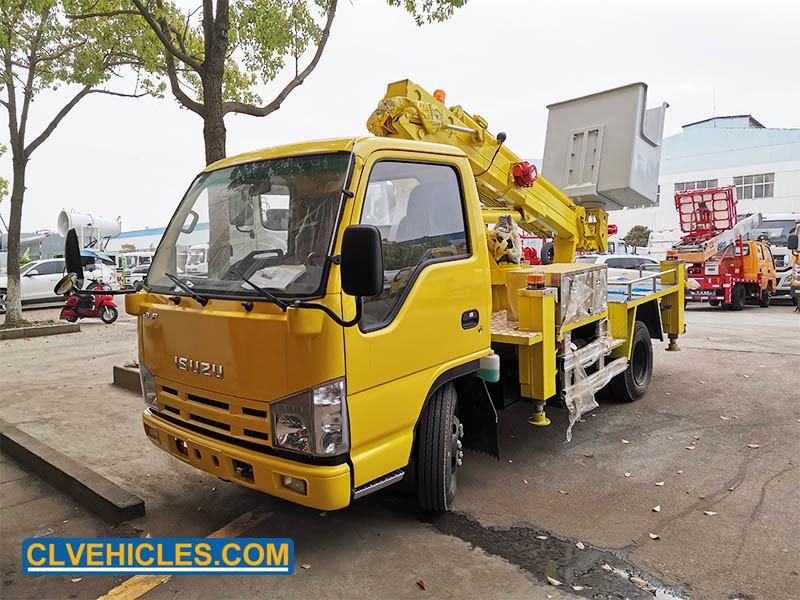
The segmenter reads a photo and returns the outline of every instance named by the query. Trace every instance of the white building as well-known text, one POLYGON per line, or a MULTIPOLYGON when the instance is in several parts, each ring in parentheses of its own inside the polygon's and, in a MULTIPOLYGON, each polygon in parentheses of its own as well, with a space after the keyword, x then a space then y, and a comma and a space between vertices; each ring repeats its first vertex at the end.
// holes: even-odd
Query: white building
POLYGON ((766 128, 749 114, 712 118, 683 126, 682 131, 663 140, 659 187, 659 203, 656 207, 615 211, 610 212, 609 222, 617 225, 622 236, 634 225, 642 225, 659 232, 679 228, 673 193, 689 189, 735 185, 739 216, 759 212, 763 214, 800 212, 800 129, 766 128))

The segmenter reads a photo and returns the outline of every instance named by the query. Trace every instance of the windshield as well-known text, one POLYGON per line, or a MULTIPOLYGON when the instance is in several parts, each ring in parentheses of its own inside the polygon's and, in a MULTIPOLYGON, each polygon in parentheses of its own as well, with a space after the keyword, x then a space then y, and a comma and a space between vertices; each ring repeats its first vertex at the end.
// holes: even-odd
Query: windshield
POLYGON ((776 220, 774 221, 763 221, 760 227, 754 230, 750 237, 753 239, 758 239, 764 235, 772 245, 786 245, 788 241, 788 236, 796 225, 796 221, 792 220, 776 220))
POLYGON ((593 264, 597 262, 597 257, 595 256, 579 256, 575 258, 575 263, 582 264, 593 264))
POLYGON ((291 157, 249 163, 202 174, 193 183, 166 231, 152 263, 147 280, 149 286, 182 293, 166 274, 177 275, 197 293, 213 296, 258 296, 252 287, 243 281, 244 276, 258 286, 279 295, 308 296, 321 294, 333 232, 336 223, 349 162, 349 153, 291 157))

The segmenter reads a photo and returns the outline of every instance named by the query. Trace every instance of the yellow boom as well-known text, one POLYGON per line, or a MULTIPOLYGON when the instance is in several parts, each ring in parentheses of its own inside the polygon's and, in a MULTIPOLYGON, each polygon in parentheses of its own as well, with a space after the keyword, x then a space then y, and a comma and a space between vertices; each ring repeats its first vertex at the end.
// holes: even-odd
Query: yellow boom
POLYGON ((555 262, 567 263, 574 261, 576 251, 605 252, 607 245, 607 215, 604 210, 577 205, 541 175, 521 184, 514 177, 515 166, 527 164, 523 160, 504 145, 505 134, 492 135, 488 130, 488 121, 477 115, 471 115, 458 105, 448 108, 439 100, 408 79, 389 84, 386 94, 368 120, 367 127, 374 135, 387 137, 434 142, 452 145, 465 152, 472 167, 486 222, 493 222, 501 215, 510 215, 521 228, 528 232, 554 241, 555 262))

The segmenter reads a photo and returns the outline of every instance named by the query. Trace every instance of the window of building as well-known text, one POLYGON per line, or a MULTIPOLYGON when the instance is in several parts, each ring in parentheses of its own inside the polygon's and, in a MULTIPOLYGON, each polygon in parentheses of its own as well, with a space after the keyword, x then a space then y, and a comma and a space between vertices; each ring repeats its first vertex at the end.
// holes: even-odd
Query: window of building
POLYGON ((774 195, 774 173, 766 173, 762 174, 734 177, 734 184, 736 187, 736 196, 738 200, 744 199, 761 198, 772 198, 774 195))
POLYGON ((364 299, 364 318, 361 325, 364 330, 372 330, 390 323, 403 301, 408 288, 413 285, 418 273, 431 263, 461 258, 469 255, 460 185, 456 172, 451 166, 406 162, 381 161, 371 171, 360 222, 376 226, 382 232, 385 290, 379 295, 364 299))
POLYGON ((699 180, 686 182, 674 183, 674 189, 675 193, 679 192, 718 187, 718 179, 708 179, 706 180, 699 180))

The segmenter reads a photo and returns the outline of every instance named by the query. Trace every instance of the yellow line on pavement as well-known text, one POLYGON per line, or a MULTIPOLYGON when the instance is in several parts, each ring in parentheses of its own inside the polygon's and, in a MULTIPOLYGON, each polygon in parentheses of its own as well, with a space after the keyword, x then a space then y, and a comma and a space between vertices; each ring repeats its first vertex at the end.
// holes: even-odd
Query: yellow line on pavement
MULTIPOLYGON (((97 600, 135 600, 161 584, 171 579, 171 575, 138 575, 129 578, 103 595, 97 600)), ((210 534, 206 537, 213 538, 237 537, 274 514, 274 513, 249 512, 244 514, 210 534)))

